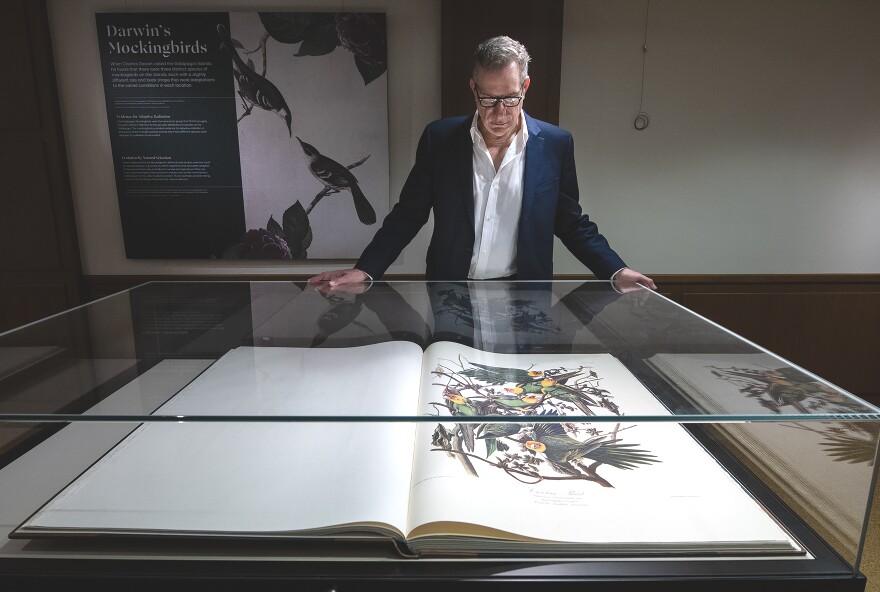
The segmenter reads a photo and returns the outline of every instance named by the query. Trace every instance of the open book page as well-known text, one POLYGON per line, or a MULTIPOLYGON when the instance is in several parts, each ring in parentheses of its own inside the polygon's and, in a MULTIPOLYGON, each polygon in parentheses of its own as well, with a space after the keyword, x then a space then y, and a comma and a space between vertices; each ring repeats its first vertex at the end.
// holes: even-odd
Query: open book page
MULTIPOLYGON (((412 424, 368 422, 364 423, 230 422, 202 423, 144 423, 25 524, 30 529, 174 533, 281 533, 357 523, 385 523, 404 530, 413 440, 412 424)), ((417 394, 422 349, 409 342, 391 342, 356 348, 331 349, 261 348, 240 347, 226 354, 158 411, 162 414, 318 416, 322 415, 398 415, 412 413, 417 394)))
POLYGON ((417 430, 409 525, 412 537, 465 532, 476 537, 492 528, 509 534, 508 539, 581 543, 605 550, 715 550, 753 548, 791 551, 797 548, 787 535, 699 444, 678 423, 627 423, 626 414, 669 415, 667 411, 616 359, 607 354, 492 354, 449 343, 435 343, 424 353, 421 411, 438 415, 438 422, 421 424, 417 430), (551 414, 590 415, 621 418, 612 422, 542 424, 535 420, 551 414), (455 424, 455 417, 485 413, 518 416, 517 423, 455 424), (462 523, 479 526, 463 528, 462 523))
POLYGON ((802 372, 774 356, 763 353, 741 354, 663 354, 652 356, 648 362, 688 396, 696 405, 710 413, 752 415, 801 414, 805 421, 753 422, 725 425, 723 433, 746 459, 757 463, 766 471, 774 486, 808 510, 808 515, 820 520, 827 533, 851 547, 857 545, 864 518, 878 436, 875 424, 854 422, 809 421, 810 414, 843 413, 871 413, 871 409, 861 402, 802 372))

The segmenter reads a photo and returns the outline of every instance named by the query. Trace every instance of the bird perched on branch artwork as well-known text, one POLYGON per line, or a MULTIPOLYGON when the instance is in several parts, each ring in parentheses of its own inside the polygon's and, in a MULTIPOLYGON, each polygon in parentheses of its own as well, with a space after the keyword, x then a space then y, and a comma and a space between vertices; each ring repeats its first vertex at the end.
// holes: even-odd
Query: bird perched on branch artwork
POLYGON ((305 212, 309 213, 321 199, 327 195, 347 190, 351 192, 358 217, 363 224, 370 225, 376 222, 376 212, 360 188, 356 178, 350 169, 360 164, 366 159, 349 166, 345 166, 328 157, 323 155, 313 146, 296 137, 302 148, 311 174, 326 187, 316 197, 305 212))
POLYGON ((292 115, 282 93, 270 80, 256 72, 253 62, 249 59, 247 63, 241 58, 236 48, 237 42, 231 38, 230 33, 224 24, 218 24, 217 29, 220 40, 220 46, 231 58, 233 62, 233 72, 238 88, 238 93, 242 100, 242 104, 245 110, 238 121, 251 114, 254 106, 275 113, 284 120, 289 135, 292 135, 291 126, 292 115))

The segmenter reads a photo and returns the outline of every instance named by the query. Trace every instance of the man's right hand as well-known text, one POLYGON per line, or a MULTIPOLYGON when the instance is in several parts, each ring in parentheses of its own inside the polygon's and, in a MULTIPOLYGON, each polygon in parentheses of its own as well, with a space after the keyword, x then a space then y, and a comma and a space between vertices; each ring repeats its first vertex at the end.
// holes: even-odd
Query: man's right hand
POLYGON ((308 279, 308 283, 328 282, 330 287, 344 286, 350 284, 365 283, 371 281, 368 275, 364 272, 358 269, 348 269, 344 270, 336 270, 323 272, 308 279))

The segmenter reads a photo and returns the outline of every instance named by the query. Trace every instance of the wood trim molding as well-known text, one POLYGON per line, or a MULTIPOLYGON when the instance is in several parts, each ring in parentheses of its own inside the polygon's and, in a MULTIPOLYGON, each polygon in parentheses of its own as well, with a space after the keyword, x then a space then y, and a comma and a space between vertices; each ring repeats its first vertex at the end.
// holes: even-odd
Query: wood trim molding
MULTIPOLYGON (((775 289, 790 291, 795 288, 806 291, 839 290, 880 290, 880 273, 860 274, 705 274, 651 274, 662 292, 693 291, 698 288, 713 291, 737 289, 755 289, 766 292, 775 289)), ((83 277, 90 298, 108 294, 105 289, 119 287, 115 291, 150 281, 305 281, 313 274, 255 274, 243 272, 234 274, 176 275, 89 275, 83 277)), ((388 274, 384 278, 391 281, 425 281, 425 274, 388 274)), ((566 274, 554 276, 558 280, 581 281, 594 280, 595 276, 588 274, 566 274)))
MULTIPOLYGON (((800 284, 823 285, 859 284, 880 286, 880 273, 849 273, 843 274, 832 273, 828 274, 649 274, 658 285, 684 285, 688 286, 707 285, 793 285, 800 284)), ((555 279, 566 280, 589 279, 595 277, 590 275, 557 275, 555 279)))

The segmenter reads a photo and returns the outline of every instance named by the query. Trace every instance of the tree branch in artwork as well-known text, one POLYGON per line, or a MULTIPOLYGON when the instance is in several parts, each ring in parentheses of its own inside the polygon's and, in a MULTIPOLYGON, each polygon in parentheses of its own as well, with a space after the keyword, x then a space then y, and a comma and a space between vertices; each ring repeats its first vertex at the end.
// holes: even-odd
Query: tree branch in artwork
MULTIPOLYGON (((847 414, 864 412, 865 408, 862 403, 848 397, 839 391, 791 367, 766 368, 746 367, 726 367, 710 366, 709 370, 717 378, 733 384, 745 397, 757 400, 760 405, 776 414, 795 412, 804 415, 816 413, 834 413, 847 414)), ((876 425, 869 422, 837 422, 817 429, 802 422, 784 423, 788 427, 813 432, 823 437, 820 444, 830 458, 837 462, 858 463, 873 466, 878 440, 878 430, 876 425)))
MULTIPOLYGON (((332 186, 328 184, 317 194, 310 204, 304 211, 308 215, 321 199, 328 195, 342 191, 341 187, 332 186)), ((345 166, 349 170, 353 169, 364 163, 371 155, 368 155, 356 162, 345 166)))
POLYGON ((292 117, 290 109, 283 95, 276 85, 263 75, 257 73, 253 62, 249 57, 246 63, 238 53, 239 48, 243 48, 242 44, 231 37, 226 25, 220 24, 217 29, 221 50, 227 53, 232 62, 233 73, 244 110, 243 115, 239 117, 238 122, 250 114, 255 106, 278 115, 284 122, 289 135, 292 135, 291 125, 292 117))
MULTIPOLYGON (((223 254, 224 259, 250 258, 255 259, 307 259, 309 247, 314 237, 309 219, 309 214, 321 199, 328 195, 342 191, 342 187, 331 186, 327 184, 314 198, 307 209, 297 200, 282 214, 282 224, 279 224, 271 215, 265 229, 252 229, 247 232, 240 243, 231 246, 223 254)), ((344 168, 350 170, 362 165, 371 156, 368 155, 344 168)))
MULTIPOLYGON (((261 37, 257 47, 252 50, 248 50, 239 44, 238 45, 244 54, 249 55, 261 50, 262 60, 262 68, 261 75, 265 77, 267 69, 267 42, 270 36, 268 32, 265 32, 261 37)), ((237 43, 239 42, 235 41, 233 42, 237 43)))
POLYGON ((437 380, 432 384, 442 389, 443 402, 433 401, 430 406, 453 417, 479 418, 486 416, 522 417, 523 421, 456 423, 450 428, 438 423, 432 439, 433 451, 442 451, 459 459, 469 475, 478 476, 473 459, 502 471, 518 481, 533 484, 545 480, 577 480, 594 482, 604 487, 613 487, 612 483, 598 472, 603 465, 627 471, 660 461, 656 456, 632 443, 623 442, 620 433, 625 430, 618 423, 607 433, 592 423, 563 421, 563 416, 607 414, 622 416, 619 406, 612 402, 612 394, 600 386, 601 378, 590 368, 582 366, 575 368, 558 367, 538 369, 533 365, 526 368, 509 368, 486 365, 460 358, 459 361, 441 360, 432 373, 437 380), (485 456, 476 453, 476 443, 481 440, 486 444, 485 456))

